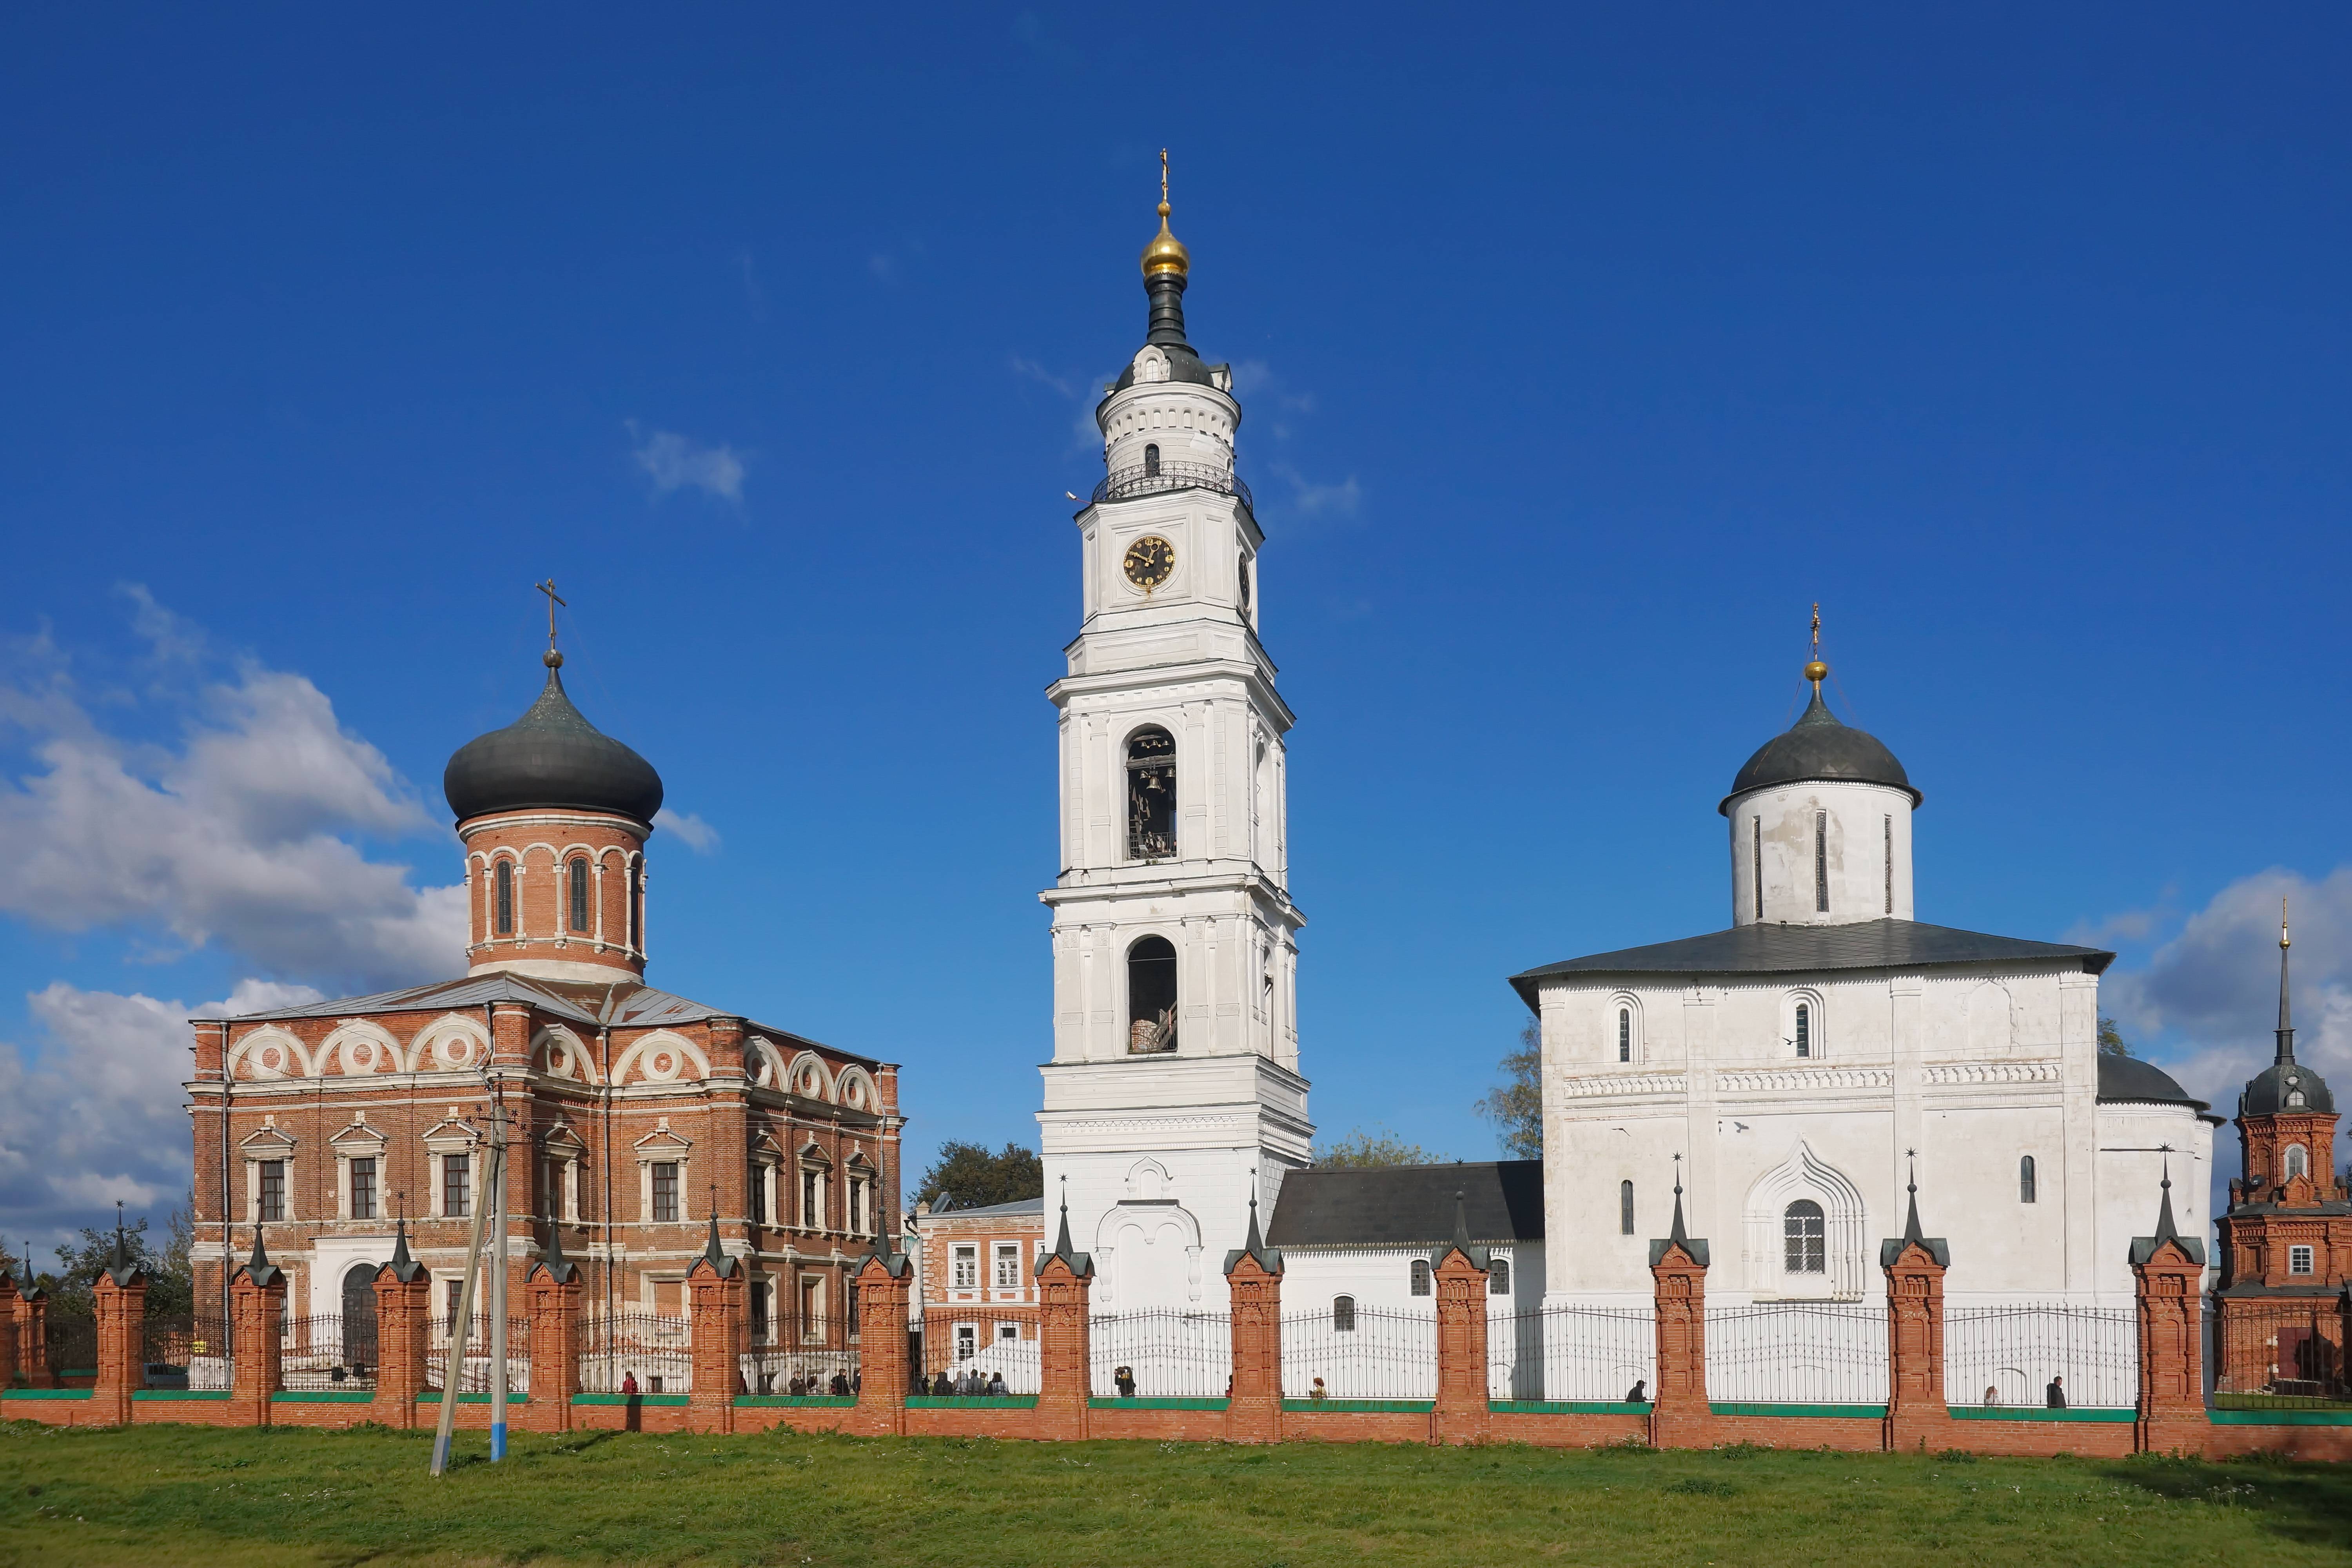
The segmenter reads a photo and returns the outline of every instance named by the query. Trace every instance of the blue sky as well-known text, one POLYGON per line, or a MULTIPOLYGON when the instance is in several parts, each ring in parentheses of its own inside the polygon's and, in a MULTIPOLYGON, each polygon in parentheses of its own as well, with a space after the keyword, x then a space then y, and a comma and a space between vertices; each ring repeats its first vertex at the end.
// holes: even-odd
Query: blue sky
POLYGON ((942 1137, 1029 1141, 1050 1012, 1043 888, 1055 872, 1052 680, 1077 618, 1070 504, 1100 472, 1087 410, 1140 339, 1158 148, 1171 148, 1193 343, 1237 367, 1243 469, 1260 497, 1264 628, 1289 702, 1305 1065, 1325 1130, 1379 1124, 1463 1157, 1495 1148, 1471 1110, 1524 1017, 1503 976, 1533 964, 1728 923, 1719 795, 1746 754, 1795 715, 1808 606, 1822 602, 1841 713, 1886 740, 1919 783, 1918 913, 1945 924, 2117 946, 2106 1005, 2200 1092, 2221 1092, 2267 1045, 2277 892, 2298 896, 2298 1004, 2315 1060, 2352 1075, 2352 862, 2344 847, 2347 146, 2341 10, 1654 8, 1643 13, 1194 7, 1174 14, 977 6, 824 19, 761 8, 511 13, 18 13, 0 47, 0 474, 10 588, 0 611, 0 1226, 46 1234, 130 1197, 160 1212, 184 1182, 185 1009, 434 974, 457 860, 437 786, 447 753, 530 700, 546 575, 570 598, 567 676, 581 708, 661 769, 682 828, 656 838, 654 981, 905 1067, 916 1163, 942 1137))

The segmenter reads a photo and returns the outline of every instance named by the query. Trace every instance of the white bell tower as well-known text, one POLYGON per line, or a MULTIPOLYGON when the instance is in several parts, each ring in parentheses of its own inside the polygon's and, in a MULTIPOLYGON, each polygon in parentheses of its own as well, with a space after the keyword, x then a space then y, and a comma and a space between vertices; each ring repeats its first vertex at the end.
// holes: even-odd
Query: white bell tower
POLYGON ((1226 1307, 1223 1258, 1244 1243, 1250 1198, 1271 1205, 1284 1173, 1308 1163, 1311 1137, 1295 1016, 1296 934, 1305 921, 1287 895, 1285 734, 1293 721, 1258 636, 1257 554, 1264 541, 1233 459, 1240 412, 1227 366, 1204 364, 1185 341, 1181 305, 1190 257, 1169 230, 1164 169, 1160 230, 1141 258, 1150 309, 1147 342, 1098 407, 1108 474, 1077 516, 1084 623, 1048 695, 1059 711, 1061 875, 1041 899, 1053 911, 1055 1037, 1039 1121, 1048 1192, 1066 1175, 1072 1239, 1097 1259, 1096 1311, 1226 1307))

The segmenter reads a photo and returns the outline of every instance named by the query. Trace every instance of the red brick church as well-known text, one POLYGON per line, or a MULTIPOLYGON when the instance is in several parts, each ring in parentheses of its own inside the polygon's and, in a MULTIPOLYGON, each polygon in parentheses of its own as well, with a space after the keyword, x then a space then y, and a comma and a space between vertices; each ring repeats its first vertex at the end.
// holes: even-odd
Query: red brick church
POLYGON ((684 1314, 681 1283, 716 1217, 724 1249, 748 1268, 752 1344, 839 1348, 855 1331, 850 1278, 857 1261, 898 1226, 900 1127, 896 1066, 647 985, 647 843, 664 788, 651 764, 589 723, 567 698, 551 646, 543 691, 517 721, 467 743, 448 762, 443 785, 463 847, 470 930, 462 975, 402 990, 249 1016, 194 1020, 194 1128, 197 1312, 226 1311, 223 1260, 250 1254, 257 1233, 290 1279, 287 1314, 373 1321, 372 1279, 392 1255, 400 1217, 415 1258, 431 1272, 436 1332, 454 1311, 475 1205, 498 1200, 510 1215, 508 1268, 515 1300, 528 1266, 554 1244, 583 1271, 587 1312, 684 1314), (486 1194, 486 1116, 495 1095, 511 1114, 506 1192, 486 1194))

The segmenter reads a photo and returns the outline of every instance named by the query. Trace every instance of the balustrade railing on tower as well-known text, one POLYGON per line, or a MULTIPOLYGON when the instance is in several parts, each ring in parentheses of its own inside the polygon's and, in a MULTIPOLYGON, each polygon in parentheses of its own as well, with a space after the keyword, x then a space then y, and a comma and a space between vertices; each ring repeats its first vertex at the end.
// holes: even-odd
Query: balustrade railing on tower
POLYGON ((2069 1407, 2128 1408, 2137 1402, 2137 1317, 2132 1307, 2101 1307, 2059 1302, 2020 1302, 1947 1308, 1945 1314, 1945 1395, 1948 1405, 2001 1407, 2045 1406, 2049 1384, 2057 1377, 2069 1407))
POLYGON ((1743 1306, 1707 1304, 1705 1327, 1706 1391, 1709 1401, 1765 1404, 1883 1405, 1888 1399, 1889 1379, 1886 1309, 1883 1302, 1776 1301, 1743 1306))
POLYGON ((1621 1402, 1639 1383, 1647 1399, 1654 1389, 1655 1331, 1654 1306, 1645 1301, 1636 1304, 1601 1306, 1556 1305, 1535 1310, 1489 1313, 1487 1347, 1490 1398, 1564 1402, 1621 1402))
POLYGON ((1235 473, 1222 465, 1178 461, 1125 467, 1107 473, 1095 488, 1091 499, 1096 503, 1130 499, 1142 495, 1184 489, 1202 489, 1234 496, 1254 512, 1254 500, 1247 486, 1235 473))
POLYGON ((1437 1387, 1436 1322, 1433 1310, 1412 1312, 1359 1307, 1350 1300, 1344 1310, 1336 1303, 1305 1312, 1286 1312, 1281 1322, 1282 1392, 1287 1399, 1433 1399, 1437 1387))
POLYGON ((1219 1397, 1227 1394, 1231 1379, 1232 1325, 1229 1313, 1162 1309, 1098 1315, 1088 1320, 1089 1393, 1096 1397, 1219 1397))

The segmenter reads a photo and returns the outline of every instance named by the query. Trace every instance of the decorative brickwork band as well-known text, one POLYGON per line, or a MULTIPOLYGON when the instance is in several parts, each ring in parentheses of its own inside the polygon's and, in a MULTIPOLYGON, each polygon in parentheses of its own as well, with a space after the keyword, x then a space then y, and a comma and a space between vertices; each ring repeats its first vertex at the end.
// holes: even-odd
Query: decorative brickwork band
POLYGON ((883 1254, 878 1249, 865 1259, 851 1280, 856 1295, 862 1363, 856 1409, 848 1429, 872 1435, 903 1435, 906 1430, 906 1403, 913 1373, 908 1357, 908 1321, 913 1276, 911 1258, 902 1253, 883 1254))
POLYGON ((1949 1248, 1945 1239, 1924 1237, 1919 1221, 1915 1172, 1906 1189, 1909 1194, 1905 1235, 1882 1242, 1881 1262, 1885 1279, 1888 1315, 1889 1395, 1883 1443, 1889 1451, 1908 1452, 1953 1447, 1953 1426, 1944 1387, 1944 1279, 1949 1265, 1949 1248))
POLYGON ((264 1426, 270 1424, 272 1397, 282 1388, 281 1325, 288 1283, 286 1275, 268 1260, 260 1230, 257 1226, 252 1258, 236 1272, 231 1288, 231 1341, 233 1365, 230 1407, 232 1425, 264 1426))
POLYGON ((1466 1444, 1482 1440, 1489 1429, 1487 1332, 1488 1257, 1484 1250, 1471 1247, 1467 1231, 1465 1194, 1457 1191, 1454 1240, 1433 1252, 1431 1261, 1436 1307, 1437 1392, 1432 1416, 1432 1442, 1466 1444))
POLYGON ((2168 1160, 2156 1236, 2133 1240, 2130 1259, 2135 1277, 2138 1347, 2138 1389, 2136 1415, 2136 1446, 2142 1451, 2201 1452, 2208 1425, 2203 1406, 2201 1286, 2205 1259, 2201 1237, 2183 1237, 2177 1233, 2170 1201, 2168 1160))
POLYGON ((1654 1281, 1656 1387, 1649 1424, 1653 1447, 1706 1447, 1710 1437, 1711 1415, 1706 1391, 1705 1325, 1705 1287, 1709 1258, 1708 1242, 1686 1236, 1678 1173, 1670 1237, 1650 1243, 1650 1265, 1654 1281))
POLYGON ((705 1255, 698 1258, 686 1278, 689 1294, 689 1332, 692 1362, 688 1425, 689 1430, 712 1433, 732 1432, 735 1419, 734 1397, 742 1390, 741 1357, 745 1272, 740 1261, 722 1253, 715 1215, 711 1218, 705 1255))
POLYGON ((1282 1440, 1281 1366, 1281 1306, 1284 1264, 1281 1252, 1263 1246, 1253 1198, 1247 1247, 1228 1256, 1225 1268, 1230 1300, 1231 1383, 1224 1433, 1228 1441, 1269 1443, 1282 1440))
POLYGON ((581 1391, 579 1370, 579 1322, 583 1284, 580 1272, 562 1254, 560 1226, 551 1226, 551 1245, 547 1255, 530 1268, 526 1277, 532 1395, 523 1408, 523 1425, 529 1429, 551 1432, 568 1430, 572 1423, 572 1396, 581 1391))
POLYGON ((91 1420, 103 1425, 128 1425, 131 1419, 131 1394, 143 1384, 143 1330, 148 1283, 143 1273, 127 1264, 119 1240, 115 1266, 100 1269, 94 1284, 93 1300, 97 1342, 97 1375, 92 1396, 91 1420))
POLYGON ((1094 1268, 1090 1257, 1072 1248, 1065 1193, 1055 1247, 1039 1259, 1034 1273, 1039 1302, 1040 1393, 1036 1411, 1036 1436, 1045 1439, 1084 1439, 1089 1433, 1090 1297, 1094 1268))

